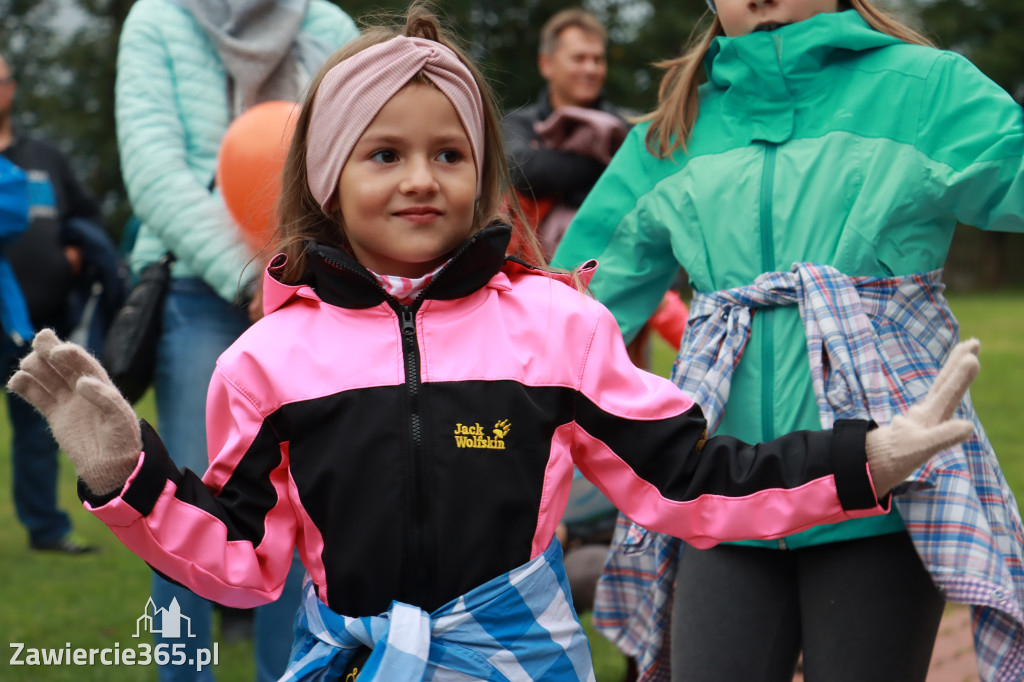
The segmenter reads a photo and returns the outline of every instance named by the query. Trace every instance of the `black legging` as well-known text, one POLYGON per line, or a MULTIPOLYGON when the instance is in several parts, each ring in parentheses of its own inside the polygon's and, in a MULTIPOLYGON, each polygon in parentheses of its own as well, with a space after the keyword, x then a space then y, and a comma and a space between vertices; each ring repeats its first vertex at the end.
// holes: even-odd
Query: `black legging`
POLYGON ((673 682, 791 682, 801 650, 806 682, 925 681, 944 606, 944 599, 921 562, 907 533, 902 532, 793 550, 769 549, 726 544, 707 550, 683 548, 676 587, 671 637, 673 682))

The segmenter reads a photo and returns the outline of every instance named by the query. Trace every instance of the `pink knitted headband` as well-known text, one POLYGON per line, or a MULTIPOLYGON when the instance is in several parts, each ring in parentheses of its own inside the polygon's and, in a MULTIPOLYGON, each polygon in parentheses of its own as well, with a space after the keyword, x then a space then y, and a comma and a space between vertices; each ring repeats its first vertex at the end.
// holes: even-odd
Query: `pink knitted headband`
POLYGON ((481 159, 484 142, 484 114, 481 94, 472 74, 451 49, 435 41, 399 36, 368 48, 339 63, 326 74, 315 95, 308 129, 306 167, 311 192, 326 213, 335 193, 340 173, 359 138, 385 104, 421 70, 452 103, 467 133, 477 171, 477 196, 481 190, 481 159))

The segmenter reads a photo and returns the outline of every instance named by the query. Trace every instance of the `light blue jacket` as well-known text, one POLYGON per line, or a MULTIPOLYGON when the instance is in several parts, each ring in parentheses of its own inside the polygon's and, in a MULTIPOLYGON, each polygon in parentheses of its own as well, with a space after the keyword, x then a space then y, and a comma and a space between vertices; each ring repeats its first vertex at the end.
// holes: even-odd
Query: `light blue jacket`
MULTIPOLYGON (((246 267, 253 256, 230 217, 219 192, 208 189, 215 175, 218 146, 230 122, 226 73, 214 45, 189 13, 174 0, 139 0, 132 8, 123 27, 118 52, 115 91, 115 115, 122 173, 133 210, 142 223, 129 261, 135 273, 171 249, 177 258, 172 275, 176 277, 200 277, 226 301, 235 301, 239 288, 258 275, 258 267, 246 267)), ((300 67, 311 77, 333 51, 359 34, 354 22, 340 9, 324 0, 311 0, 298 38, 300 67)))

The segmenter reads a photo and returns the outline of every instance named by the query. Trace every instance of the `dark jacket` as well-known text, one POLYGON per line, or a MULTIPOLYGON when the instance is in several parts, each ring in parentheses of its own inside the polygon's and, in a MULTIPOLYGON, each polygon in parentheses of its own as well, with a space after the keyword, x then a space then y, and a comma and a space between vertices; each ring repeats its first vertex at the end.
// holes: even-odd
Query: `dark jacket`
POLYGON ((102 225, 93 220, 81 217, 72 217, 65 225, 65 232, 70 243, 81 249, 83 262, 82 271, 75 280, 70 296, 68 314, 68 324, 75 327, 87 312, 87 308, 93 303, 85 335, 85 346, 95 354, 99 354, 103 347, 109 327, 128 294, 129 271, 118 249, 102 225), (98 294, 94 292, 94 286, 98 284, 98 294))
MULTIPOLYGON (((34 332, 31 325, 21 289, 5 254, 7 245, 21 236, 28 227, 28 188, 26 176, 21 169, 4 159, 0 159, 0 332, 6 335, 17 345, 23 345, 25 341, 31 338, 34 332)), ((4 343, 0 339, 0 347, 4 343)))
MULTIPOLYGON (((540 140, 534 129, 534 124, 546 120, 553 111, 549 99, 549 92, 545 87, 535 103, 510 112, 502 120, 502 133, 506 156, 515 189, 525 196, 538 199, 553 198, 559 203, 575 208, 580 205, 607 165, 590 156, 544 148, 539 144, 540 140)), ((631 112, 612 105, 602 96, 591 107, 614 115, 624 121, 631 112)))
POLYGON ((54 145, 15 131, 14 142, 1 153, 25 172, 29 180, 30 224, 28 230, 6 250, 25 297, 33 325, 38 329, 52 326, 62 335, 70 332, 68 306, 73 284, 73 276, 63 248, 75 243, 67 230, 67 221, 76 217, 99 222, 100 214, 98 205, 77 180, 64 154, 54 145))

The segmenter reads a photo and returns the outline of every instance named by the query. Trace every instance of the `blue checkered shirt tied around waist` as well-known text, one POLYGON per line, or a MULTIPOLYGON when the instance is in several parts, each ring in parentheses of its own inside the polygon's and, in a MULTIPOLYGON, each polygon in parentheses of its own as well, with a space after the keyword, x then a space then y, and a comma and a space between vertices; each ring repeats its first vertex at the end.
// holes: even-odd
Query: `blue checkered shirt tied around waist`
MULTIPOLYGON (((790 272, 763 273, 752 285, 694 296, 684 342, 673 370, 673 381, 702 407, 712 432, 718 425, 728 402, 732 376, 750 336, 752 311, 766 307, 798 305, 805 330, 813 384, 822 428, 830 428, 835 419, 868 418, 884 425, 926 394, 937 372, 958 339, 958 325, 942 293, 941 271, 890 278, 849 277, 829 266, 797 262, 790 272)), ((893 491, 895 501, 921 558, 947 599, 971 605, 978 669, 985 682, 1019 680, 1024 676, 1024 538, 1019 510, 967 395, 957 410, 957 416, 974 421, 976 434, 966 443, 939 453, 893 491)), ((594 610, 594 625, 637 662, 644 682, 670 680, 669 652, 662 647, 664 634, 669 631, 681 540, 647 531, 620 516, 609 559, 599 583, 594 610)))
POLYGON ((465 682, 472 679, 493 682, 526 682, 536 680, 555 680, 569 682, 595 682, 588 641, 573 609, 559 542, 554 539, 546 551, 527 563, 476 588, 429 615, 416 607, 394 601, 387 612, 376 616, 353 618, 335 613, 319 600, 308 577, 296 623, 296 639, 288 668, 280 682, 340 680, 359 648, 366 646, 373 650, 358 673, 359 682, 465 682))

